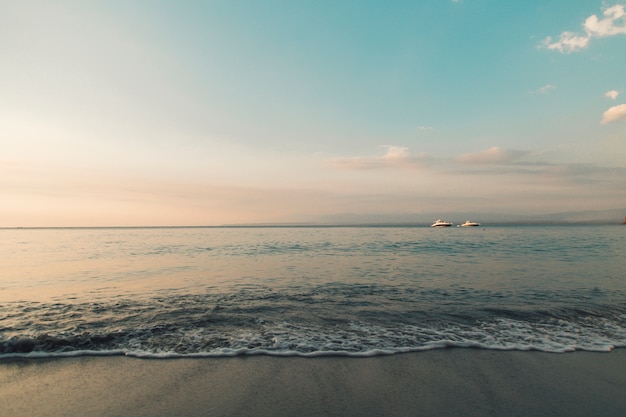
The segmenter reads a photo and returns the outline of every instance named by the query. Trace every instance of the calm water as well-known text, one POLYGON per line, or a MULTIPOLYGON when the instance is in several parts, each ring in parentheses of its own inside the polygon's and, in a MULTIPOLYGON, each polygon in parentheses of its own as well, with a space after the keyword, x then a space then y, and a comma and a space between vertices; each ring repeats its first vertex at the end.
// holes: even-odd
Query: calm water
POLYGON ((534 349, 553 352, 577 350, 605 351, 626 346, 626 226, 508 226, 502 227, 432 229, 427 227, 245 228, 49 229, 0 229, 0 357, 99 354, 122 354, 151 357, 194 356, 225 356, 247 354, 302 355, 312 356, 331 354, 363 356, 457 346, 490 349, 534 349))

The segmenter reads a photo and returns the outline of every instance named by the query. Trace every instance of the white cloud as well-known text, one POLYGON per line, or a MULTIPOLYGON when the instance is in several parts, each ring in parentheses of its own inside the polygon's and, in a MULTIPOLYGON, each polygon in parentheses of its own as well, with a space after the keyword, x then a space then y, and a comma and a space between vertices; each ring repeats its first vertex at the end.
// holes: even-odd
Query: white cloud
POLYGON ((552 37, 545 38, 541 45, 545 48, 552 50, 557 50, 563 53, 571 53, 588 47, 589 43, 592 38, 598 38, 612 36, 622 34, 626 34, 626 5, 617 5, 607 8, 603 12, 604 18, 599 18, 595 14, 587 18, 583 25, 585 32, 584 34, 579 34, 568 31, 563 32, 558 39, 553 41, 552 37))
POLYGON ((563 32, 557 41, 553 42, 551 37, 547 37, 542 44, 546 48, 552 50, 558 50, 563 53, 567 53, 576 51, 587 47, 589 42, 589 37, 585 36, 580 36, 575 34, 571 32, 563 32))
POLYGON ((546 85, 539 88, 538 92, 542 94, 546 94, 550 91, 555 89, 556 88, 555 86, 550 84, 546 84, 546 85))
POLYGON ((584 27, 589 36, 605 37, 620 34, 626 34, 626 16, 625 5, 616 5, 604 10, 605 19, 600 19, 594 14, 585 20, 584 27))
POLYGON ((626 104, 622 104, 620 105, 614 106, 610 108, 604 112, 603 117, 601 121, 602 124, 606 124, 618 121, 622 121, 626 122, 626 104))
POLYGON ((605 93, 605 97, 609 98, 613 100, 615 100, 618 96, 620 94, 618 91, 614 90, 610 90, 605 93))

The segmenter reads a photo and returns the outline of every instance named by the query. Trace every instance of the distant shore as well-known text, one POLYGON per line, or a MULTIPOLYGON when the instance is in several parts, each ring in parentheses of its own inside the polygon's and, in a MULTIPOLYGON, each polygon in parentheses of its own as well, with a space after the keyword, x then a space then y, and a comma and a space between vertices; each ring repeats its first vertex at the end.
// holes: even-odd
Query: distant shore
POLYGON ((125 357, 85 357, 56 359, 0 360, 0 402, 6 415, 27 415, 31 417, 55 415, 74 416, 170 416, 174 415, 197 416, 455 416, 587 416, 620 417, 626 414, 626 348, 607 353, 578 352, 563 354, 511 351, 495 351, 465 348, 440 350, 367 358, 326 357, 322 358, 270 357, 264 356, 225 358, 150 360, 125 357))

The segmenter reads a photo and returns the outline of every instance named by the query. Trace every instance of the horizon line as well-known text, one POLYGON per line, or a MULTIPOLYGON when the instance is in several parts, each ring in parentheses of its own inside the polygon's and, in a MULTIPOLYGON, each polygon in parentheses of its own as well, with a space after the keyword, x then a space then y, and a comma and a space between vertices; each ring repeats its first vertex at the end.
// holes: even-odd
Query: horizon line
MULTIPOLYGON (((42 230, 46 229, 50 230, 59 229, 166 229, 239 228, 328 228, 389 227, 406 228, 417 227, 430 227, 431 223, 427 222, 367 222, 363 223, 253 223, 210 225, 131 225, 121 226, 117 225, 103 226, 0 226, 0 230, 42 230)), ((624 222, 602 219, 604 220, 582 220, 578 221, 560 220, 522 220, 498 221, 486 224, 482 222, 479 227, 483 228, 489 226, 521 226, 526 225, 530 226, 571 225, 624 225, 624 222)), ((453 223, 453 226, 460 226, 462 223, 453 223)))

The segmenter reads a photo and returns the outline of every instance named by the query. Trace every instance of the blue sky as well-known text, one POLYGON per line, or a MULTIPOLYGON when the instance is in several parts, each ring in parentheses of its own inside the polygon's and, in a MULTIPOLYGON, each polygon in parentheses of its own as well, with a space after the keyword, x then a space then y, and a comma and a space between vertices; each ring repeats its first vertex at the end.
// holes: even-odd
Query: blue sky
POLYGON ((406 219, 432 213, 461 212, 526 214, 626 208, 626 3, 594 1, 530 1, 514 3, 491 0, 365 1, 0 1, 0 171, 0 226, 171 225, 332 221, 347 218, 406 219))

